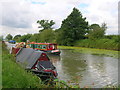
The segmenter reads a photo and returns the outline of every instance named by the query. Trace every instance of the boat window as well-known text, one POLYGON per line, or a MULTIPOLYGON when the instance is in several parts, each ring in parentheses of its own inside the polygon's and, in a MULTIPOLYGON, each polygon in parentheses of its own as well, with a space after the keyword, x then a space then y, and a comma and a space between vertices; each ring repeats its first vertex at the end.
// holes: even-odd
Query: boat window
POLYGON ((46 45, 42 45, 42 49, 46 49, 46 45))
POLYGON ((49 49, 53 50, 57 49, 57 45, 55 44, 51 45, 49 45, 49 49))
POLYGON ((40 46, 41 45, 38 45, 38 49, 40 46))
POLYGON ((37 44, 35 44, 35 48, 37 48, 37 44))
POLYGON ((31 44, 31 47, 34 48, 34 46, 35 45, 31 44))
POLYGON ((42 49, 46 49, 46 45, 37 45, 38 48, 42 49))

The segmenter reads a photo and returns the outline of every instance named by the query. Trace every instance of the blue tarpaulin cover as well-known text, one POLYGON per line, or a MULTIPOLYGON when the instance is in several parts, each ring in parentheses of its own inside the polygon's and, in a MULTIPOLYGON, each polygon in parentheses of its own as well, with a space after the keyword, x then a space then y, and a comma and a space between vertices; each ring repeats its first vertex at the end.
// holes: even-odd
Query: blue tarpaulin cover
POLYGON ((16 43, 16 41, 14 40, 10 40, 9 43, 16 43))

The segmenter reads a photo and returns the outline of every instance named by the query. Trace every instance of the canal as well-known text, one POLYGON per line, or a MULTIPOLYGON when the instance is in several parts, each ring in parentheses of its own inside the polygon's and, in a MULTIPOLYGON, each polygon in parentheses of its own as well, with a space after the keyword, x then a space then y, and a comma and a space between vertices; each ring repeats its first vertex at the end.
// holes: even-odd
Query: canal
POLYGON ((61 52, 60 56, 50 55, 48 55, 51 60, 56 67, 57 69, 58 74, 58 78, 61 80, 63 80, 69 83, 69 82, 73 84, 79 84, 80 87, 89 87, 98 88, 105 87, 107 85, 117 85, 118 83, 118 60, 117 58, 109 57, 102 55, 97 55, 85 54, 72 52, 72 50, 61 50, 61 52))

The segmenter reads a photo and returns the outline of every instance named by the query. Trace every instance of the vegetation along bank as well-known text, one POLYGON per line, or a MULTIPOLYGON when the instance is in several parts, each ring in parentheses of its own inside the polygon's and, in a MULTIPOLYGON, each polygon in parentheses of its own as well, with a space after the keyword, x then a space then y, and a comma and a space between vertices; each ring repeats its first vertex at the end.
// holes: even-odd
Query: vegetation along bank
POLYGON ((117 58, 119 58, 120 56, 119 55, 120 51, 111 50, 101 49, 90 48, 80 47, 66 46, 59 46, 59 49, 68 49, 72 51, 73 52, 83 53, 87 54, 98 55, 103 55, 112 57, 117 58))

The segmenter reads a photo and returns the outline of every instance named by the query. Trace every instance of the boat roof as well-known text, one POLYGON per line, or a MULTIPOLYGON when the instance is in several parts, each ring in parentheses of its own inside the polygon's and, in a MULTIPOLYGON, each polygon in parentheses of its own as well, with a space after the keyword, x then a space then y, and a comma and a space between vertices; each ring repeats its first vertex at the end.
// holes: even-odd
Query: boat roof
POLYGON ((16 62, 20 63, 23 68, 27 69, 31 69, 36 62, 40 57, 43 52, 41 51, 37 51, 31 48, 21 48, 19 52, 17 53, 16 58, 16 62))
POLYGON ((29 43, 32 44, 37 44, 48 45, 58 45, 55 43, 29 43))

